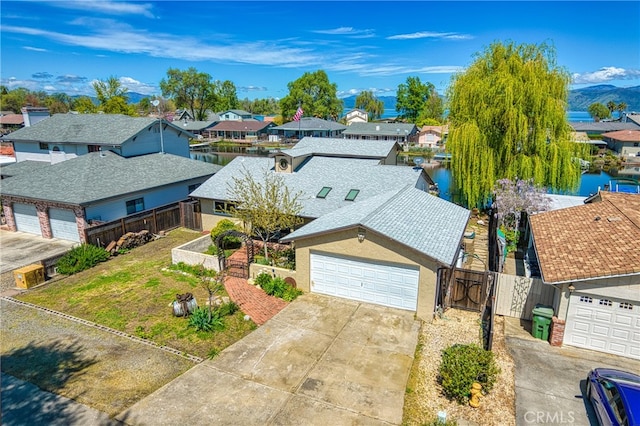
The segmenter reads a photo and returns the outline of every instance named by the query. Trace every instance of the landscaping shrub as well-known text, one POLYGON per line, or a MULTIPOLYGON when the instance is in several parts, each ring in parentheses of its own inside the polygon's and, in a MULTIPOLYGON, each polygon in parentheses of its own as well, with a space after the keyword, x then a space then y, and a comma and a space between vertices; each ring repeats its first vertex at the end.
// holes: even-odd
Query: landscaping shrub
POLYGON ((224 328, 224 319, 220 317, 216 310, 212 310, 210 319, 209 316, 209 312, 208 308, 197 307, 192 313, 189 317, 188 327, 194 327, 198 331, 207 331, 220 330, 224 328))
POLYGON ((237 312, 239 308, 237 304, 232 301, 228 302, 230 303, 223 304, 216 308, 216 311, 220 317, 223 317, 232 315, 236 312, 237 312))
MULTIPOLYGON (((219 222, 216 225, 211 231, 211 238, 214 243, 219 235, 229 230, 233 230, 241 232, 241 230, 235 223, 228 219, 224 219, 219 222)), ((222 248, 239 248, 241 245, 241 239, 237 237, 229 235, 223 238, 222 243, 222 248)))
POLYGON ((90 268, 101 262, 108 260, 110 255, 107 251, 100 247, 88 244, 82 244, 73 248, 67 253, 59 259, 56 265, 58 272, 65 275, 70 275, 90 268))
POLYGON ((256 277, 255 282, 258 285, 264 290, 266 294, 280 298, 288 302, 295 300, 303 292, 286 283, 283 278, 279 277, 272 278, 268 273, 261 273, 256 277))
POLYGON ((492 388, 495 382, 499 370, 495 362, 494 356, 491 351, 487 351, 475 344, 464 345, 460 344, 456 344, 447 348, 443 351, 442 360, 439 370, 439 378, 446 396, 457 401, 461 404, 468 402, 471 386, 475 381, 481 384, 484 392, 489 392, 492 388))

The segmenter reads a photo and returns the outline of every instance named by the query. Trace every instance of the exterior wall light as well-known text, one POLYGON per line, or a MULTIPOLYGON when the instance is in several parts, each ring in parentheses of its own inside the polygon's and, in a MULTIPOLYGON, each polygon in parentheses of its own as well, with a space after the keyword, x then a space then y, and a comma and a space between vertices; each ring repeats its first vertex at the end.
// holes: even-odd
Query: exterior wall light
POLYGON ((366 231, 364 228, 360 227, 358 229, 357 237, 359 242, 362 243, 365 239, 366 235, 366 231))
POLYGON ((575 286, 572 284, 571 283, 568 287, 569 292, 572 293, 575 291, 575 286))

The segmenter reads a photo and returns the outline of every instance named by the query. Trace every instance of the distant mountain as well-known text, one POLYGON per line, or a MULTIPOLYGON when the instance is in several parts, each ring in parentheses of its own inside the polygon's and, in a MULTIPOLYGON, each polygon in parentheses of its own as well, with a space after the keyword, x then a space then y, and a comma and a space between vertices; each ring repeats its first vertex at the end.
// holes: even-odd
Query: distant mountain
POLYGON ((623 102, 627 104, 627 111, 640 111, 640 86, 631 87, 627 88, 623 88, 611 85, 598 85, 572 90, 570 90, 568 102, 570 111, 586 111, 591 104, 596 103, 601 103, 605 105, 611 100, 617 104, 623 102))

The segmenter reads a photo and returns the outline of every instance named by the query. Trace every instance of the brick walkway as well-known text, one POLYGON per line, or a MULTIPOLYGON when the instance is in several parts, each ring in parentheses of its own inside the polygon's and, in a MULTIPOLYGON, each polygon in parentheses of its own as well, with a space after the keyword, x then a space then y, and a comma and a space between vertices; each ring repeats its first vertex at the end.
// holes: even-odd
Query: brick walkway
POLYGON ((249 284, 246 279, 234 277, 227 277, 224 283, 226 290, 230 297, 240 308, 245 314, 249 315, 256 324, 261 325, 271 318, 287 306, 287 302, 275 297, 267 295, 263 290, 249 284))

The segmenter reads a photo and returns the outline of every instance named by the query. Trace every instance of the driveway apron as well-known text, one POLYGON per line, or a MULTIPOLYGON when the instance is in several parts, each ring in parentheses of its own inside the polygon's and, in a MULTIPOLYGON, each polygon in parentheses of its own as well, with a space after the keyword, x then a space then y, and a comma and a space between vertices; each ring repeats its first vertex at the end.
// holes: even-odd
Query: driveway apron
POLYGON ((223 425, 304 424, 401 424, 405 390, 417 343, 419 324, 411 312, 312 294, 304 294, 254 332, 226 349, 215 359, 203 362, 137 403, 116 418, 130 424, 219 424, 223 425))
POLYGON ((505 332, 506 342, 515 362, 516 425, 546 424, 598 425, 592 407, 586 398, 586 377, 591 369, 597 367, 607 367, 636 372, 640 371, 640 361, 599 352, 567 346, 559 347, 550 346, 548 342, 533 338, 521 325, 519 319, 505 317, 505 332))

